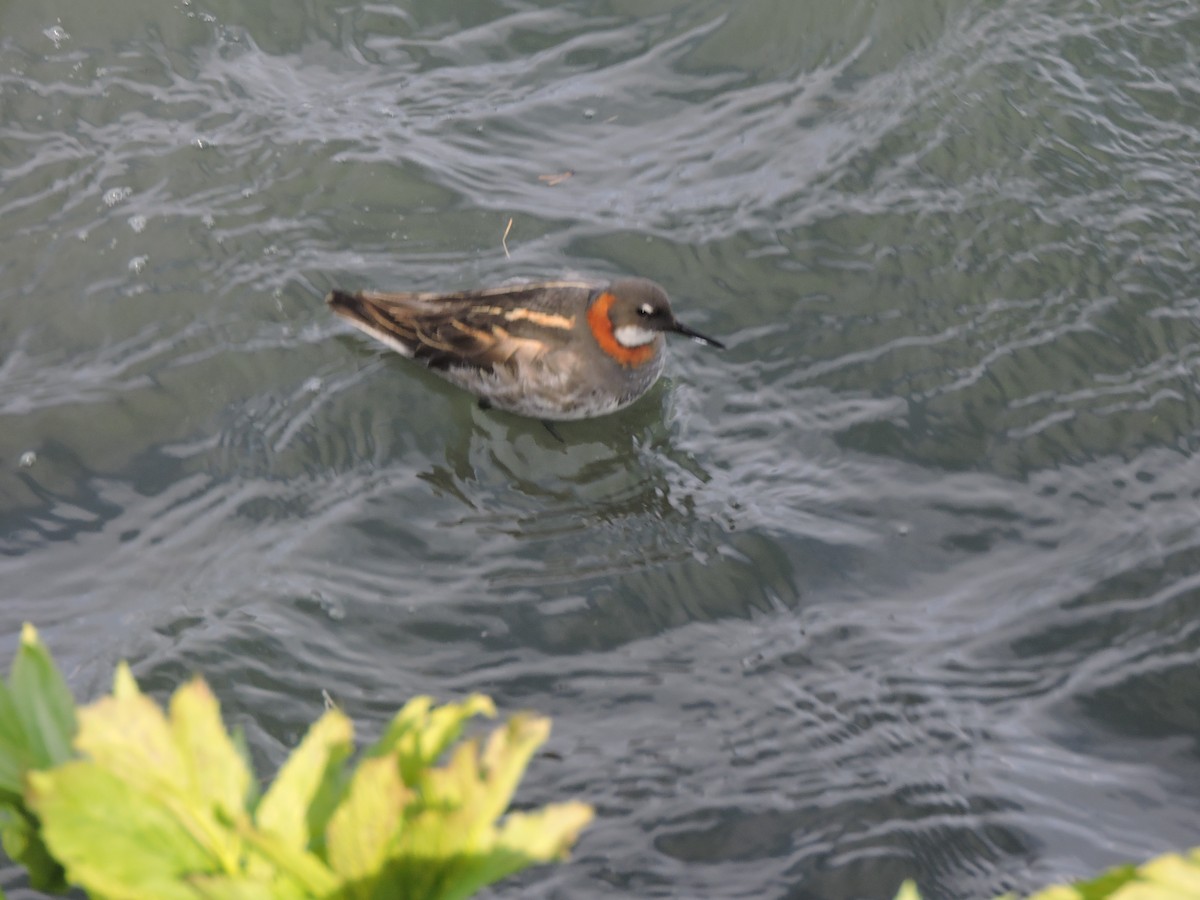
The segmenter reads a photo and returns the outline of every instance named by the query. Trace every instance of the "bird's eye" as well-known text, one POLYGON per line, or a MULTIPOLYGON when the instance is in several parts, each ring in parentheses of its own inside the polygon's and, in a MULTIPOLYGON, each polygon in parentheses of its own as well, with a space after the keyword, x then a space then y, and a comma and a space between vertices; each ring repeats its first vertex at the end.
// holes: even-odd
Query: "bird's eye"
POLYGON ((652 305, 647 303, 648 304, 642 304, 638 309, 638 314, 643 317, 649 317, 653 315, 655 311, 652 305))

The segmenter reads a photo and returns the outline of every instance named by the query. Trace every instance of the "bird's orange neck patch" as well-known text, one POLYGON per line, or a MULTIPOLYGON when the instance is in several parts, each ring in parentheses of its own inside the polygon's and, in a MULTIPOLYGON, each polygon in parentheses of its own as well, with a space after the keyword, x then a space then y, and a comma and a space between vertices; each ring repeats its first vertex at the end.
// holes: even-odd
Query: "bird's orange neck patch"
POLYGON ((656 347, 653 342, 635 347, 625 347, 616 339, 609 313, 610 308, 615 299, 614 295, 605 291, 592 303, 587 312, 587 321, 593 335, 602 350, 622 365, 628 367, 638 367, 650 361, 654 356, 656 347))

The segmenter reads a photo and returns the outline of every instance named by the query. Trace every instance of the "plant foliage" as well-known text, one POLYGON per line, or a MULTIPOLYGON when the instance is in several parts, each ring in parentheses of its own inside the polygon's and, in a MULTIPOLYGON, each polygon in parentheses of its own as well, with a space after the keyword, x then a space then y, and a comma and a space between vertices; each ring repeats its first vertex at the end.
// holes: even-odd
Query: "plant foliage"
MULTIPOLYGON (((496 715, 492 702, 481 694, 436 708, 428 697, 413 698, 353 766, 353 725, 335 708, 316 721, 262 796, 242 742, 225 731, 216 699, 200 677, 177 689, 165 711, 140 691, 127 666, 118 667, 112 694, 79 709, 33 626, 25 625, 7 683, 0 681, 0 840, 8 856, 26 866, 34 888, 60 891, 73 884, 105 899, 227 900, 462 900, 482 887, 534 864, 564 857, 594 813, 577 801, 506 814, 526 765, 550 732, 548 719, 520 714, 484 739, 459 740, 470 718, 496 715)), ((1113 869, 1093 880, 1045 889, 1029 900, 1181 900, 1200 897, 1199 849, 1113 869)), ((921 900, 914 882, 905 882, 896 900, 921 900)))
POLYGON ((0 695, 0 798, 5 819, 5 850, 41 876, 43 886, 79 885, 96 898, 202 898, 376 898, 457 900, 530 865, 563 857, 592 816, 590 807, 576 802, 505 814, 525 767, 549 733, 548 719, 519 714, 484 739, 459 740, 469 718, 496 715, 491 701, 482 695, 436 708, 423 696, 409 702, 355 767, 349 761, 354 748, 352 723, 339 709, 328 710, 311 728, 260 799, 246 754, 224 728, 216 699, 199 677, 176 690, 166 711, 141 692, 126 665, 118 667, 112 694, 77 710, 35 632, 27 627, 9 684, 0 695))
POLYGON ((45 846, 37 817, 25 802, 26 777, 32 770, 47 769, 65 762, 72 757, 72 742, 76 729, 75 706, 68 687, 33 627, 26 624, 22 631, 20 645, 11 665, 8 683, 0 683, 0 841, 6 854, 26 867, 32 885, 38 889, 56 891, 66 888, 63 869, 45 846))
MULTIPOLYGON (((1156 858, 1140 866, 1123 865, 1112 869, 1095 879, 1068 885, 1053 886, 1029 896, 1028 900, 1195 900, 1200 897, 1200 847, 1186 854, 1167 854, 1156 858)), ((920 895, 912 882, 905 882, 895 900, 920 900, 920 895)), ((1011 896, 998 900, 1014 900, 1011 896)))

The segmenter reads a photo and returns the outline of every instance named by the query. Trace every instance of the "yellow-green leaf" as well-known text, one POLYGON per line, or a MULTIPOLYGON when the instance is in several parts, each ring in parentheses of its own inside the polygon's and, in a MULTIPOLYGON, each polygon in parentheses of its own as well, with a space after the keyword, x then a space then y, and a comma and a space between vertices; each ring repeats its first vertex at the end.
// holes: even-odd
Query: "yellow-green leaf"
POLYGON ((130 678, 124 688, 79 710, 79 730, 76 740, 77 749, 131 785, 147 791, 166 789, 175 794, 186 794, 190 786, 189 772, 175 743, 170 726, 162 711, 152 699, 140 693, 130 678))
POLYGON ((495 823, 507 807, 517 783, 532 754, 550 733, 547 719, 520 714, 490 736, 482 753, 476 740, 460 744, 443 767, 423 771, 418 777, 419 797, 410 806, 388 866, 388 879, 405 886, 406 896, 426 900, 461 900, 484 886, 535 863, 562 857, 593 814, 585 804, 567 804, 529 813, 509 816, 499 830, 495 823))
POLYGON ((484 815, 493 820, 505 811, 533 754, 550 736, 551 724, 549 719, 528 714, 513 715, 507 726, 496 730, 489 736, 482 759, 488 784, 488 806, 484 815))
POLYGON ((78 760, 45 772, 32 772, 29 777, 29 803, 42 821, 42 834, 53 855, 66 867, 69 881, 85 888, 90 893, 112 899, 156 897, 165 900, 189 900, 198 896, 188 885, 184 876, 194 873, 217 873, 220 862, 201 846, 168 808, 129 783, 92 762, 78 760))
POLYGON ((1192 897, 1200 897, 1200 869, 1195 860, 1190 860, 1177 854, 1167 854, 1150 861, 1140 868, 1140 875, 1146 880, 1154 884, 1169 888, 1192 897))
POLYGON ((239 833, 245 841, 261 858, 258 866, 253 859, 249 867, 251 875, 257 879, 259 873, 273 871, 278 876, 272 888, 276 896, 293 896, 299 891, 301 896, 305 892, 320 898, 334 897, 339 888, 338 878, 318 857, 304 850, 293 847, 274 833, 254 828, 243 820, 239 833), (262 862, 269 863, 269 868, 263 868, 262 862))
POLYGON ((305 851, 310 843, 309 816, 311 804, 330 779, 337 776, 340 764, 352 750, 353 726, 349 719, 337 709, 331 709, 314 723, 299 746, 291 755, 262 799, 255 816, 259 829, 275 835, 283 846, 295 851, 305 851))
MULTIPOLYGON (((127 665, 118 666, 111 695, 75 713, 56 670, 31 629, 25 630, 20 685, 28 708, 22 719, 16 698, 0 689, 0 829, 7 848, 29 866, 36 884, 40 859, 61 874, 50 854, 65 865, 68 879, 97 897, 178 900, 355 900, 384 896, 418 900, 462 900, 483 886, 527 866, 563 856, 593 813, 580 803, 509 816, 497 827, 528 761, 550 732, 548 720, 519 715, 491 735, 482 750, 478 739, 460 744, 441 768, 432 767, 451 748, 471 716, 496 714, 490 699, 478 695, 436 709, 426 697, 407 704, 350 778, 342 766, 352 750, 352 724, 340 711, 330 711, 315 723, 254 809, 254 781, 245 750, 224 730, 217 701, 200 678, 175 691, 167 714, 140 691, 127 665), (24 797, 15 790, 34 753, 23 747, 25 720, 44 733, 48 722, 69 738, 79 723, 73 746, 86 758, 30 774, 24 797), (62 731, 63 709, 70 713, 70 730, 62 731)), ((56 732, 51 729, 40 754, 53 757, 56 732)))
POLYGON ((379 741, 366 751, 366 755, 371 756, 398 752, 402 776, 406 784, 413 785, 422 769, 432 765, 461 734, 465 723, 476 714, 494 718, 496 712, 493 702, 484 695, 474 694, 457 704, 447 704, 432 710, 432 699, 424 695, 412 698, 394 718, 379 741))
POLYGON ((394 756, 386 756, 363 760, 356 771, 344 800, 331 817, 327 832, 327 855, 331 867, 348 884, 349 896, 368 898, 374 896, 376 884, 402 822, 403 809, 409 790, 403 785, 394 756))
POLYGON ((198 896, 210 900, 286 900, 306 898, 306 894, 302 890, 290 895, 276 890, 272 885, 226 876, 209 877, 205 876, 192 877, 187 880, 198 896))
MULTIPOLYGON (((531 756, 549 735, 549 720, 535 716, 518 715, 490 735, 483 753, 479 753, 477 742, 468 740, 456 748, 447 766, 426 771, 419 779, 423 804, 428 807, 454 810, 453 816, 458 823, 451 837, 457 850, 472 853, 489 848, 495 822, 508 806, 531 756)), ((422 841, 422 836, 413 834, 414 841, 422 841)))
POLYGON ((223 725, 217 701, 203 680, 197 678, 175 691, 170 703, 170 724, 175 742, 185 762, 193 795, 216 807, 231 821, 243 812, 251 775, 223 725))
POLYGON ((593 819, 595 813, 589 805, 576 801, 550 805, 530 813, 514 813, 507 816, 500 831, 497 843, 536 862, 545 862, 565 858, 581 832, 593 819))
POLYGON ((1112 900, 1190 900, 1200 896, 1200 868, 1195 861, 1176 854, 1168 854, 1156 858, 1139 867, 1137 880, 1124 885, 1113 893, 1112 900))
POLYGON ((240 786, 243 795, 248 776, 221 725, 215 700, 200 681, 178 691, 173 705, 174 721, 169 721, 155 702, 140 692, 127 667, 121 664, 115 679, 113 694, 79 710, 78 749, 105 770, 171 811, 178 824, 220 861, 224 872, 235 872, 240 864, 240 842, 229 821, 242 813, 241 804, 230 799, 240 786), (213 765, 231 763, 236 767, 219 774, 213 771, 213 765))
POLYGON ((591 807, 578 801, 550 806, 530 813, 510 813, 493 841, 488 841, 489 846, 449 860, 434 896, 439 900, 462 900, 475 894, 483 887, 509 876, 529 866, 564 858, 595 814, 591 807))
POLYGON ((119 699, 141 696, 141 692, 125 660, 118 663, 114 676, 113 696, 119 699))

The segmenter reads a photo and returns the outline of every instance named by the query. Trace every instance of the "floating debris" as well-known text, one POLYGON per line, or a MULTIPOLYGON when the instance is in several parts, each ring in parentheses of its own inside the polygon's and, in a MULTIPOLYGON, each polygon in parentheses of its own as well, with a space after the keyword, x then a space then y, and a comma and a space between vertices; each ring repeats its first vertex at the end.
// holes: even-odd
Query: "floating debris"
POLYGON ((576 173, 569 169, 560 173, 554 174, 544 174, 538 176, 538 180, 551 187, 555 186, 571 178, 576 173))

